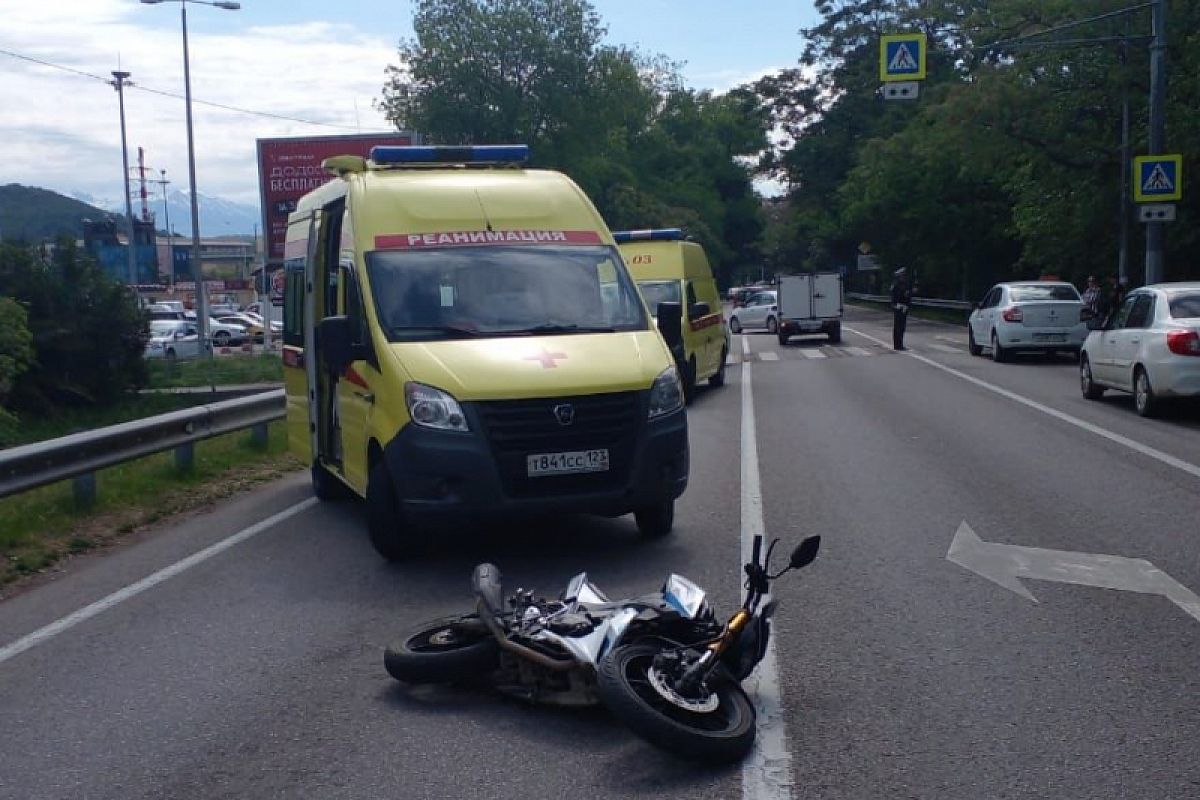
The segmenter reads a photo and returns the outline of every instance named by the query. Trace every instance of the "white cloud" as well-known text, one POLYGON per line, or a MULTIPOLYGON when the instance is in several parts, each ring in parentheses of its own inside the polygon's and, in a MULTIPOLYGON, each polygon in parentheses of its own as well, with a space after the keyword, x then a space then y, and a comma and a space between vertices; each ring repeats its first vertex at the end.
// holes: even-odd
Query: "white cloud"
MULTIPOLYGON (((325 127, 250 115, 194 104, 198 191, 246 203, 258 203, 255 139, 268 137, 380 131, 391 128, 372 105, 385 80, 384 68, 396 59, 395 41, 341 24, 323 22, 246 28, 233 34, 209 32, 189 14, 189 42, 193 98, 339 126, 325 127)), ((121 197, 121 163, 118 106, 115 90, 101 82, 0 54, 0 96, 6 98, 0 133, 7 154, 0 181, 47 187, 67 194, 80 190, 102 197, 121 197)), ((164 11, 125 0, 61 0, 35 5, 22 0, 0 0, 0 49, 108 78, 119 62, 137 86, 183 95, 182 49, 177 14, 169 17, 176 24, 162 28, 164 11)), ((148 166, 165 170, 174 190, 188 188, 184 101, 131 88, 125 94, 130 161, 134 164, 139 146, 145 147, 148 166)))
POLYGON ((773 74, 788 68, 783 66, 764 66, 753 70, 737 69, 729 69, 691 74, 685 74, 685 78, 690 85, 699 89, 711 89, 714 93, 719 94, 729 91, 739 86, 754 82, 765 76, 773 74))

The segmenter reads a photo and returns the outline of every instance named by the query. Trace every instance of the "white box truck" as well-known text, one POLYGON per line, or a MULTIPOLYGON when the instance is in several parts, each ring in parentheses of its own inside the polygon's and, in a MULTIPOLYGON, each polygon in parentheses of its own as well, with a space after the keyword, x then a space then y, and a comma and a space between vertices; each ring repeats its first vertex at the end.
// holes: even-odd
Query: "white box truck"
POLYGON ((779 314, 778 327, 778 338, 781 345, 786 344, 792 336, 808 334, 826 334, 832 344, 841 342, 841 321, 843 314, 843 290, 841 274, 837 272, 819 272, 779 276, 777 289, 779 314))

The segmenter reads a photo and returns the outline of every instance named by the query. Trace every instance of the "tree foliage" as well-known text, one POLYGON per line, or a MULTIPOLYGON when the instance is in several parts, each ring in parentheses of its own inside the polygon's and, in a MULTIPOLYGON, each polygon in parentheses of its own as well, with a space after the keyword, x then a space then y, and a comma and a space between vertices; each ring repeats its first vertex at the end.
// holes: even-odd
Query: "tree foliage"
POLYGON ((705 246, 721 275, 757 259, 764 219, 752 183, 758 155, 766 150, 770 112, 758 96, 746 90, 719 95, 682 88, 677 65, 662 56, 650 57, 630 48, 603 44, 605 28, 591 5, 584 0, 420 0, 414 18, 415 40, 401 42, 397 64, 390 67, 379 106, 398 127, 419 130, 435 142, 449 144, 521 142, 531 145, 533 165, 566 171, 590 196, 613 229, 681 226, 705 246))
MULTIPOLYGON (((764 78, 752 87, 788 140, 766 163, 790 188, 784 211, 776 215, 765 240, 768 260, 778 269, 827 267, 853 263, 856 246, 866 241, 887 265, 916 267, 925 293, 973 297, 993 280, 1053 274, 1077 280, 1090 273, 1116 274, 1121 192, 1121 99, 1130 100, 1133 154, 1146 152, 1149 63, 1145 40, 1034 48, 990 45, 1129 6, 1115 0, 845 0, 818 0, 821 22, 806 32, 799 67, 764 78), (896 31, 922 31, 930 38, 929 73, 917 102, 884 102, 878 95, 878 36, 896 31)), ((1200 49, 1200 0, 1170 2, 1168 149, 1193 164, 1200 151, 1200 49)), ((1200 275, 1195 257, 1200 196, 1186 188, 1179 221, 1168 229, 1167 279, 1200 275)), ((1042 40, 1137 37, 1149 34, 1149 12, 1144 10, 1041 36, 1042 40)), ((1143 231, 1135 220, 1131 229, 1129 272, 1135 283, 1142 273, 1143 231)))
POLYGON ((148 333, 146 320, 120 283, 111 278, 87 255, 79 251, 72 239, 62 238, 48 257, 41 249, 0 242, 0 295, 13 300, 25 309, 34 357, 24 375, 12 387, 8 401, 11 409, 43 410, 48 405, 112 403, 128 390, 145 384, 146 373, 142 355, 148 333))

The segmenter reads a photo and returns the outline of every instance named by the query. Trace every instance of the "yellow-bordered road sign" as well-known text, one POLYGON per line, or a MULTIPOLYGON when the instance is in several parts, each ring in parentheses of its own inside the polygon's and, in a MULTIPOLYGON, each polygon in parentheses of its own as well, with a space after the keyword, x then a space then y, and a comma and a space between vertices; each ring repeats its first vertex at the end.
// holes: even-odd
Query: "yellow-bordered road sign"
POLYGON ((1134 198, 1136 202, 1154 202, 1177 201, 1182 200, 1182 155, 1178 154, 1139 156, 1134 158, 1134 198))
POLYGON ((882 36, 880 42, 880 80, 886 82, 923 80, 926 76, 927 36, 921 32, 910 34, 894 34, 882 36))

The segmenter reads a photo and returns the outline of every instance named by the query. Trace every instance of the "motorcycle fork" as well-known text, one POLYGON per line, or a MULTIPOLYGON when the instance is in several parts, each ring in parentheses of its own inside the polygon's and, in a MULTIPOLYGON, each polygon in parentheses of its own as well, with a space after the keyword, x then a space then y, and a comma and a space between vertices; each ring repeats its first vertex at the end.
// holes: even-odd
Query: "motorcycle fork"
POLYGON ((685 673, 680 680, 680 688, 686 692, 693 691, 706 679, 720 657, 739 636, 754 615, 744 608, 738 611, 729 622, 719 638, 708 645, 708 650, 685 673))

